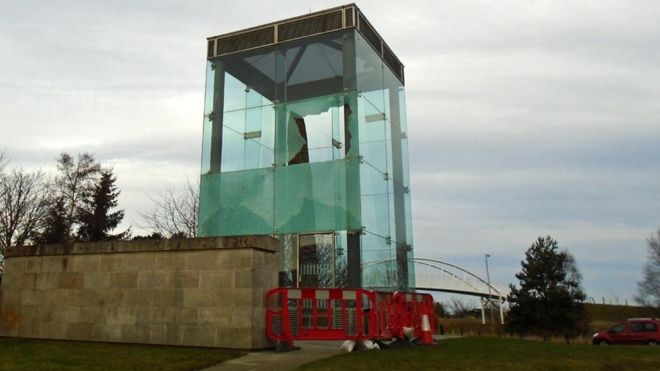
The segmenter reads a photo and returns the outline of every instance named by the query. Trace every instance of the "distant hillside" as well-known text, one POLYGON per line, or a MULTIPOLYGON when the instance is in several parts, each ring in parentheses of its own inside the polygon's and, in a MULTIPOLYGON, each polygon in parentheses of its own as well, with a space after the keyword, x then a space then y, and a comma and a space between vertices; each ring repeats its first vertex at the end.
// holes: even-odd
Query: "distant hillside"
POLYGON ((643 318, 650 317, 655 318, 660 317, 660 313, 652 308, 633 306, 599 304, 598 304, 585 303, 584 305, 591 321, 604 321, 613 322, 625 320, 629 318, 643 318))

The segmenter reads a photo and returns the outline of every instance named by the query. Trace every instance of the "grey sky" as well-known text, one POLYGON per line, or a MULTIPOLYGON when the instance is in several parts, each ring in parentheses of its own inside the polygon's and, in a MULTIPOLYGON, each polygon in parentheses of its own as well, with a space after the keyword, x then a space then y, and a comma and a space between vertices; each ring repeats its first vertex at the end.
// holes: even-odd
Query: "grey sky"
MULTIPOLYGON (((415 255, 445 259, 482 273, 484 252, 490 252, 494 282, 512 282, 523 253, 538 235, 550 234, 577 257, 589 296, 632 297, 645 257, 645 240, 660 224, 660 3, 653 1, 366 1, 357 3, 405 65, 412 179, 415 255)), ((233 1, 0 1, 0 148, 5 150, 15 165, 53 170, 55 156, 62 151, 95 153, 104 163, 115 167, 122 192, 121 205, 127 212, 126 224, 137 224, 136 209, 148 207, 146 193, 181 184, 199 174, 206 37, 342 4, 334 1, 237 2, 233 1)))

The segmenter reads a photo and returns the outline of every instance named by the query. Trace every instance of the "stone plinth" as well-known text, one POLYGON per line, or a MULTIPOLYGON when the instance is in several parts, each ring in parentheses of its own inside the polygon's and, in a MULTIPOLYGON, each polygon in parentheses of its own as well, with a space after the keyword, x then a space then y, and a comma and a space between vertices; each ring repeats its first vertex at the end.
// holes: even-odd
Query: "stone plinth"
POLYGON ((265 336, 265 291, 277 286, 277 240, 267 236, 161 240, 150 240, 52 245, 13 248, 7 255, 0 293, 0 336, 198 346, 246 349, 264 348, 270 345, 265 336))

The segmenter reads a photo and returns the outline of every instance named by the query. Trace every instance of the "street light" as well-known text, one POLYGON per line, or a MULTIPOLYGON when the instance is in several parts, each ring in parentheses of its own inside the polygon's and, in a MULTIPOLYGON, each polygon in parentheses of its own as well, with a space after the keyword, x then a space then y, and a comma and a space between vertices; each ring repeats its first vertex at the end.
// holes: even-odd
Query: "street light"
POLYGON ((487 274, 488 294, 488 303, 490 307, 491 319, 491 323, 494 323, 494 317, 492 300, 491 293, 491 287, 489 274, 488 259, 492 256, 489 254, 485 254, 485 262, 487 274))

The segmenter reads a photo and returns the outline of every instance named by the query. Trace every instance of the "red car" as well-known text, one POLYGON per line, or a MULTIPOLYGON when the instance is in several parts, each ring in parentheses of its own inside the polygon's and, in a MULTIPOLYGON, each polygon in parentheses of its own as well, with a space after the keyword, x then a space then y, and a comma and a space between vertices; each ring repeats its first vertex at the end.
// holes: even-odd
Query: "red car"
POLYGON ((648 318, 635 318, 614 325, 611 329, 606 332, 600 332, 593 335, 592 342, 595 345, 622 344, 644 344, 655 345, 660 344, 660 320, 648 318))

